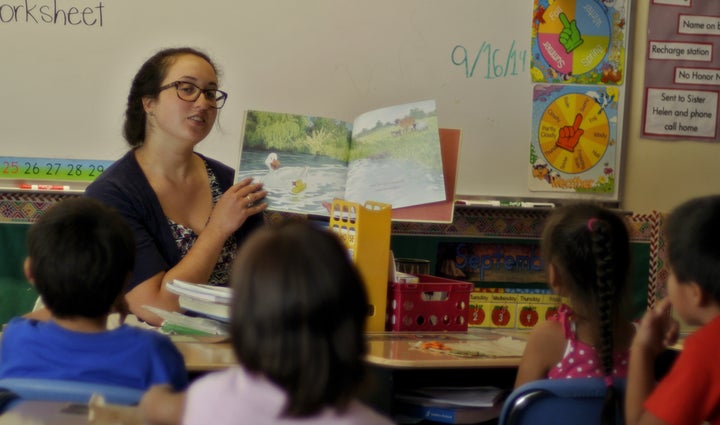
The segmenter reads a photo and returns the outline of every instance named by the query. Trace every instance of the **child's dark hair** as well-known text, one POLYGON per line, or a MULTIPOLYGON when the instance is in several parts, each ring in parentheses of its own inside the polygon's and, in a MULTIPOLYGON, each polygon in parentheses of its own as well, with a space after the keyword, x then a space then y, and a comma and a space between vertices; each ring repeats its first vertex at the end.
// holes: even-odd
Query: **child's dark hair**
POLYGON ((670 213, 665 226, 665 231, 668 243, 668 258, 670 266, 679 283, 695 282, 702 290, 720 304, 720 195, 713 195, 691 199, 680 205, 670 213))
POLYGON ((343 410, 353 398, 364 377, 364 356, 366 352, 364 333, 368 301, 363 283, 344 246, 335 234, 304 221, 293 221, 267 226, 255 232, 243 245, 233 266, 232 280, 233 296, 231 314, 231 334, 233 346, 238 360, 247 370, 264 376, 284 390, 288 398, 283 414, 292 417, 306 417, 316 413, 328 405, 343 410))
MULTIPOLYGON (((600 324, 600 346, 598 350, 602 364, 602 371, 610 384, 613 371, 613 356, 614 348, 613 330, 618 320, 624 316, 630 265, 630 248, 627 224, 621 216, 603 207, 590 203, 581 202, 560 207, 551 214, 542 233, 541 248, 541 255, 546 265, 552 264, 572 303, 579 304, 598 317, 600 324)), ((621 401, 621 396, 613 386, 609 384, 603 413, 602 424, 615 423, 615 412, 621 401)))
POLYGON ((27 235, 28 253, 34 284, 46 307, 57 317, 79 317, 98 318, 110 313, 114 303, 121 295, 134 265, 135 245, 131 230, 122 217, 116 210, 94 199, 80 197, 63 200, 46 211, 30 228, 27 235))

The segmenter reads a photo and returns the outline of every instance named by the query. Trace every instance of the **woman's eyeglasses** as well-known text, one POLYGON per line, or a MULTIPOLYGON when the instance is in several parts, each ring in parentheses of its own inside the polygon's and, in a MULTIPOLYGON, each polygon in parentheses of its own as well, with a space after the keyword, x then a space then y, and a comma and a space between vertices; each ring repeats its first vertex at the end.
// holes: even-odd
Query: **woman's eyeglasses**
POLYGON ((213 108, 218 109, 223 107, 228 96, 226 92, 216 89, 203 89, 190 82, 182 81, 176 81, 160 87, 158 91, 162 91, 172 87, 175 87, 178 98, 188 102, 196 102, 202 93, 212 109, 213 108))

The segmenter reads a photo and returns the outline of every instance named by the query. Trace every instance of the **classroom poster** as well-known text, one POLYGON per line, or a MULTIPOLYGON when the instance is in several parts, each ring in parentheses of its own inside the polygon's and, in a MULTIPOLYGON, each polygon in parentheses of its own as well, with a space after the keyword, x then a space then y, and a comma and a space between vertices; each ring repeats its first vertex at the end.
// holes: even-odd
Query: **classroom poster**
POLYGON ((555 85, 538 85, 533 88, 533 105, 532 128, 537 130, 530 147, 530 175, 529 186, 530 190, 570 191, 580 193, 612 194, 616 187, 618 120, 618 104, 621 100, 618 88, 605 86, 555 85))
POLYGON ((691 140, 718 141, 718 96, 720 89, 720 23, 720 0, 652 0, 649 5, 648 20, 648 41, 646 53, 644 103, 642 135, 648 138, 672 140, 691 140))
POLYGON ((531 191, 568 192, 608 195, 617 193, 620 141, 624 96, 628 38, 629 6, 625 0, 535 0, 532 21, 532 43, 531 77, 533 82, 532 105, 532 130, 529 159, 528 186, 531 191))
POLYGON ((437 248, 437 268, 435 275, 448 278, 485 284, 512 283, 519 287, 528 286, 527 284, 545 284, 546 280, 540 255, 539 245, 535 243, 523 243, 491 242, 439 242, 437 248))
POLYGON ((593 84, 620 85, 624 83, 627 40, 628 5, 625 0, 535 0, 533 12, 531 50, 531 76, 533 82, 568 84, 593 84))

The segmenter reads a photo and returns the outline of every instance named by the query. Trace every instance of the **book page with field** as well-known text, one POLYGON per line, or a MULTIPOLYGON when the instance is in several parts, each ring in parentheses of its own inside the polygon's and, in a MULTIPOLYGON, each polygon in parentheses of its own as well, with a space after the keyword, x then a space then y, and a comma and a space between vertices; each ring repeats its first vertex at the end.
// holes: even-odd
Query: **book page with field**
POLYGON ((362 115, 352 124, 336 119, 275 112, 246 110, 239 165, 236 172, 236 182, 248 176, 263 183, 268 193, 266 201, 270 210, 329 217, 329 208, 334 198, 363 204, 367 201, 386 203, 398 208, 445 201, 446 197, 440 141, 437 125, 437 115, 434 101, 423 101, 376 110, 362 115))
POLYGON ((348 174, 345 195, 346 200, 362 204, 369 200, 389 204, 394 208, 399 208, 436 202, 445 200, 445 186, 436 107, 434 101, 430 100, 378 109, 362 114, 354 121, 351 141, 348 174))
POLYGON ((431 203, 400 208, 392 208, 392 221, 417 222, 452 223, 454 214, 456 184, 460 145, 461 133, 461 129, 439 128, 439 133, 441 144, 441 149, 443 173, 445 184, 445 200, 431 203))

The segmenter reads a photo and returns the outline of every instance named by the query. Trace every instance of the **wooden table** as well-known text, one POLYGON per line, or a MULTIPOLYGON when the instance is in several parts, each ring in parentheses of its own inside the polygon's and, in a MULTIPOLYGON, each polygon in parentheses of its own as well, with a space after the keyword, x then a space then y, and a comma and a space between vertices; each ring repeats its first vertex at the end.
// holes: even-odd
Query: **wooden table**
POLYGON ((186 369, 191 373, 200 373, 221 370, 236 365, 237 363, 231 344, 227 341, 219 342, 208 342, 190 337, 180 336, 172 336, 171 338, 182 355, 185 361, 186 369))
MULTIPOLYGON (((470 357, 462 357, 438 351, 430 351, 418 349, 416 344, 429 341, 440 341, 452 346, 458 343, 497 339, 503 337, 511 337, 517 341, 524 341, 527 335, 527 331, 474 329, 464 333, 419 333, 397 332, 369 333, 367 337, 368 345, 368 352, 367 356, 369 381, 360 398, 380 411, 392 415, 393 405, 393 394, 405 388, 435 385, 469 386, 492 385, 504 388, 512 387, 521 357, 521 351, 511 356, 495 357, 479 355, 470 357)), ((211 342, 198 340, 192 337, 173 336, 172 338, 185 360, 188 372, 196 377, 205 373, 230 367, 237 364, 230 342, 211 342)))
POLYGON ((55 401, 45 401, 30 400, 20 402, 0 416, 0 425, 85 425, 92 424, 147 425, 141 417, 139 409, 135 406, 121 406, 117 405, 91 406, 84 404, 55 401), (94 421, 90 422, 89 413, 92 408, 94 421))
POLYGON ((369 351, 367 357, 369 368, 369 382, 362 399, 376 409, 389 415, 393 415, 393 397, 395 393, 408 389, 424 386, 480 386, 489 385, 507 389, 513 386, 522 354, 518 350, 514 356, 493 357, 480 355, 465 357, 445 353, 441 350, 430 351, 421 349, 422 343, 436 341, 451 346, 456 346, 465 342, 473 346, 472 341, 497 339, 503 337, 512 337, 523 346, 528 331, 504 330, 472 329, 466 333, 419 333, 397 332, 368 334, 369 351))
POLYGON ((527 333, 524 331, 506 330, 473 329, 465 333, 443 333, 397 332, 371 333, 367 335, 369 346, 369 351, 367 357, 368 362, 377 366, 400 369, 465 368, 481 368, 518 367, 527 333), (461 356, 453 354, 451 349, 444 353, 440 350, 429 351, 420 348, 424 344, 436 342, 440 344, 451 346, 460 346, 465 345, 474 349, 487 342, 494 341, 501 341, 503 337, 511 339, 520 346, 521 350, 512 350, 514 354, 505 356, 484 355, 479 351, 477 355, 461 356))
MULTIPOLYGON (((462 333, 430 333, 396 332, 368 333, 368 353, 366 358, 369 364, 376 366, 397 369, 426 369, 445 368, 452 369, 517 367, 522 354, 504 357, 477 356, 465 357, 417 349, 416 344, 433 340, 449 344, 464 343, 471 344, 475 341, 493 340, 503 337, 511 337, 516 340, 524 341, 528 332, 509 330, 497 330, 478 329, 462 333)), ((185 359, 187 371, 195 373, 221 370, 237 364, 231 344, 227 341, 215 342, 184 336, 172 336, 171 338, 185 359)))

